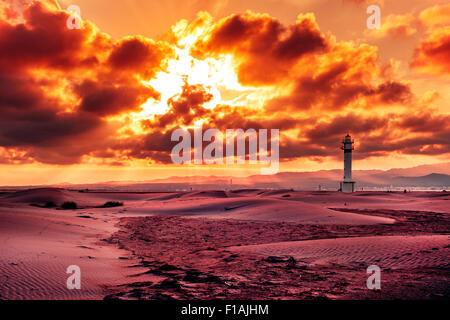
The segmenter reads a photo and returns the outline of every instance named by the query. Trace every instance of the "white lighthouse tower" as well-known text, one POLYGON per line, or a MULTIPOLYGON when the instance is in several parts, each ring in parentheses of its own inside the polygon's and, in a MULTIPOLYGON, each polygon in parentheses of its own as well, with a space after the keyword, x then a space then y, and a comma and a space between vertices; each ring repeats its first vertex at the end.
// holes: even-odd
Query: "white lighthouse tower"
POLYGON ((351 193, 355 191, 355 183, 352 179, 352 152, 354 149, 353 145, 354 141, 348 133, 342 141, 341 149, 344 150, 344 180, 340 184, 340 190, 345 193, 351 193))

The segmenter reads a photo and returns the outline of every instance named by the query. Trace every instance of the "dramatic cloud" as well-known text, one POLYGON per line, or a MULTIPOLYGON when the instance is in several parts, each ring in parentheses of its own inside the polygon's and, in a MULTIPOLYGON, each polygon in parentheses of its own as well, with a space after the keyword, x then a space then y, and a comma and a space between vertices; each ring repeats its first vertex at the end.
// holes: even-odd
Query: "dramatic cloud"
POLYGON ((69 15, 61 11, 51 11, 41 2, 33 2, 24 12, 24 23, 10 24, 5 21, 0 22, 0 68, 3 72, 10 71, 18 72, 30 69, 44 68, 52 70, 65 71, 72 71, 76 69, 91 69, 98 66, 101 50, 110 44, 107 36, 96 31, 94 27, 88 23, 84 24, 82 30, 73 30, 69 33, 65 23, 69 15))
POLYGON ((138 36, 136 37, 126 38, 117 42, 108 59, 109 64, 113 70, 118 71, 132 72, 139 75, 145 79, 151 78, 156 72, 161 70, 161 63, 168 55, 172 54, 171 48, 163 42, 154 42, 153 40, 138 36))
POLYGON ((450 75, 450 26, 448 26, 432 30, 416 49, 414 55, 414 59, 412 63, 413 68, 414 67, 425 73, 434 74, 450 75))
MULTIPOLYGON (((171 131, 181 127, 192 131, 195 125, 222 130, 231 129, 280 129, 280 157, 283 162, 305 157, 312 159, 334 156, 340 140, 347 132, 357 135, 360 146, 358 158, 384 156, 390 153, 444 155, 449 153, 450 129, 448 114, 442 114, 417 97, 410 82, 391 72, 380 61, 377 47, 355 41, 339 41, 330 33, 322 33, 312 13, 300 14, 294 24, 286 25, 269 15, 250 12, 230 15, 217 21, 206 13, 200 13, 193 22, 181 21, 158 41, 141 36, 132 36, 116 39, 101 31, 91 22, 83 21, 81 30, 66 28, 68 14, 51 1, 22 2, 19 13, 10 1, 0 5, 0 145, 0 163, 28 163, 37 162, 55 164, 96 163, 119 165, 142 159, 150 163, 170 163, 170 151, 176 143, 171 141, 171 131)), ((420 13, 420 22, 426 29, 425 37, 415 51, 413 66, 429 74, 450 74, 450 28, 443 23, 448 7, 435 7, 420 13)), ((409 15, 389 17, 381 32, 385 35, 411 36, 415 30, 408 29, 412 21, 409 15)))
POLYGON ((321 110, 338 110, 350 107, 354 110, 356 104, 364 103, 367 109, 383 104, 398 103, 406 103, 411 96, 409 85, 393 81, 386 81, 375 85, 382 71, 377 63, 378 56, 374 47, 363 45, 358 47, 348 43, 341 44, 337 43, 333 45, 328 53, 316 56, 313 64, 304 65, 293 79, 294 86, 287 96, 279 96, 270 101, 267 105, 267 111, 273 112, 285 109, 293 111, 298 110, 309 110, 313 108, 321 110))
POLYGON ((446 26, 450 25, 450 4, 446 5, 440 6, 434 6, 430 8, 426 9, 421 12, 419 16, 419 20, 422 25, 426 27, 433 27, 446 26))
POLYGON ((183 92, 178 96, 173 97, 169 99, 168 103, 171 108, 167 113, 160 117, 158 117, 157 126, 165 127, 170 124, 171 125, 176 124, 186 126, 192 125, 195 120, 203 119, 206 115, 210 113, 210 110, 204 108, 203 105, 212 99, 212 95, 206 92, 204 88, 198 85, 192 86, 186 83, 183 87, 183 92))
POLYGON ((408 38, 415 34, 416 34, 417 30, 414 26, 416 19, 412 14, 407 14, 403 15, 397 14, 391 14, 386 17, 383 21, 380 29, 374 29, 367 33, 373 36, 378 37, 408 38))
POLYGON ((50 2, 36 2, 24 7, 23 20, 14 24, 3 20, 0 25, 0 106, 2 113, 0 121, 0 145, 6 147, 26 147, 28 153, 38 161, 49 163, 75 163, 80 161, 83 156, 100 148, 105 148, 123 124, 108 120, 103 117, 139 110, 142 103, 151 98, 158 99, 159 93, 150 87, 142 84, 140 80, 143 76, 152 75, 159 70, 163 60, 170 50, 149 40, 138 37, 120 40, 114 43, 109 36, 100 32, 90 22, 84 22, 81 30, 69 30, 66 26, 68 14, 60 10, 50 2), (127 54, 131 60, 126 61, 127 54))
POLYGON ((297 63, 301 57, 326 50, 327 46, 325 38, 321 33, 312 14, 299 15, 295 24, 288 27, 283 26, 279 21, 267 15, 248 12, 240 15, 236 14, 221 20, 215 25, 207 39, 198 42, 194 52, 206 56, 217 54, 230 53, 234 55, 239 62, 238 67, 238 75, 240 83, 250 85, 269 84, 275 82, 288 74, 293 65, 297 63))
POLYGON ((111 115, 127 111, 138 111, 141 105, 150 98, 157 98, 160 96, 152 88, 148 88, 141 85, 122 85, 112 82, 95 82, 90 80, 86 80, 78 86, 77 86, 75 90, 82 99, 79 109, 81 111, 91 112, 100 116, 111 115))
POLYGON ((417 48, 415 49, 413 62, 411 63, 412 67, 416 68, 422 72, 435 75, 450 75, 450 5, 446 5, 444 6, 435 6, 422 11, 419 16, 420 23, 426 28, 425 36, 417 48))

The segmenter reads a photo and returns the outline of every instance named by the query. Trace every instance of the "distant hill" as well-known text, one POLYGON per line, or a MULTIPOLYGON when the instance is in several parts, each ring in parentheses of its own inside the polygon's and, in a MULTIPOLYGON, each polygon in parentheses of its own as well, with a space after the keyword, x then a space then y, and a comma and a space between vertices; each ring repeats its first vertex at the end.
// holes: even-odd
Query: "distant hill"
POLYGON ((414 186, 450 186, 450 175, 433 173, 424 176, 414 177, 410 177, 398 176, 393 179, 393 184, 397 185, 414 186))
MULTIPOLYGON (((158 179, 146 181, 114 181, 92 184, 64 184, 52 185, 52 187, 61 187, 80 190, 85 189, 96 190, 141 192, 162 191, 182 191, 197 190, 253 188, 276 189, 317 190, 319 186, 324 190, 337 190, 343 174, 343 170, 322 170, 311 172, 281 172, 274 175, 254 175, 246 177, 216 176, 203 176, 171 177, 164 179, 158 179)), ((384 170, 353 170, 353 177, 357 184, 357 189, 366 188, 385 188, 396 187, 415 188, 413 187, 423 188, 450 189, 450 162, 431 165, 423 165, 415 167, 384 170)))

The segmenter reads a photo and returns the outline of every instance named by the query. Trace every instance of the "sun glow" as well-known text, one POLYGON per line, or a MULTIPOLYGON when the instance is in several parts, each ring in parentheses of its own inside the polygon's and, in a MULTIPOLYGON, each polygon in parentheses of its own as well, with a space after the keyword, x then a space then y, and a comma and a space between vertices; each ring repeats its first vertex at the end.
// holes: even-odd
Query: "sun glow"
POLYGON ((161 99, 158 101, 150 98, 142 107, 143 111, 135 115, 139 118, 145 118, 153 115, 166 113, 169 109, 168 100, 182 93, 182 88, 186 83, 190 85, 202 85, 205 90, 214 97, 203 107, 213 109, 216 105, 225 103, 232 104, 232 101, 227 101, 223 100, 220 90, 222 88, 227 90, 242 91, 249 90, 240 85, 233 67, 232 55, 225 55, 220 59, 208 58, 204 60, 199 60, 192 57, 189 53, 189 48, 181 49, 176 47, 176 58, 168 61, 167 71, 158 73, 155 78, 142 82, 161 93, 161 99))
MULTIPOLYGON (((170 99, 176 100, 181 95, 186 84, 191 86, 199 85, 213 98, 201 106, 211 110, 220 105, 224 105, 257 109, 262 108, 265 102, 280 93, 278 89, 271 86, 260 86, 256 87, 240 84, 237 72, 239 65, 239 59, 232 54, 217 54, 213 57, 204 57, 200 58, 191 54, 192 50, 199 40, 205 40, 210 32, 211 18, 207 13, 200 13, 197 19, 190 24, 184 19, 172 27, 173 37, 170 42, 174 53, 165 63, 165 68, 150 79, 142 80, 143 84, 152 88, 160 93, 160 99, 151 98, 141 105, 141 111, 126 115, 131 121, 128 127, 134 134, 144 133, 141 124, 141 120, 155 120, 156 116, 166 114, 170 109, 170 99)), ((202 124, 203 119, 196 119, 195 126, 202 124)))
POLYGON ((201 85, 213 98, 202 106, 206 108, 212 109, 221 104, 235 105, 242 101, 241 96, 243 92, 254 89, 249 87, 245 87, 240 84, 237 77, 235 63, 231 54, 224 54, 216 58, 209 57, 201 60, 193 57, 190 53, 192 47, 199 38, 203 36, 206 30, 206 26, 198 26, 194 29, 189 28, 185 21, 181 21, 172 29, 178 39, 177 43, 173 47, 176 56, 167 61, 167 68, 163 71, 158 72, 154 78, 142 81, 143 84, 153 88, 161 94, 161 98, 158 100, 151 98, 142 105, 142 111, 130 115, 137 121, 144 119, 153 119, 155 115, 165 114, 169 109, 169 100, 176 97, 182 93, 184 84, 193 85, 201 85), (226 100, 222 95, 221 91, 226 91, 226 100))

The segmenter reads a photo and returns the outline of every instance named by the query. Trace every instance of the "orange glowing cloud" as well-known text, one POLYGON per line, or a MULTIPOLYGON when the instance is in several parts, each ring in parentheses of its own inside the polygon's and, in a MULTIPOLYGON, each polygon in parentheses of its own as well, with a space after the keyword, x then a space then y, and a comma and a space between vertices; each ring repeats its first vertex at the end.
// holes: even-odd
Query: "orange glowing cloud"
MULTIPOLYGON (((152 163, 170 163, 170 152, 176 142, 170 141, 171 132, 180 127, 190 130, 198 124, 206 128, 231 129, 280 129, 280 161, 289 161, 301 158, 333 157, 336 153, 334 146, 347 131, 357 134, 364 144, 356 155, 360 158, 384 156, 389 153, 444 155, 450 153, 450 131, 448 114, 440 114, 417 98, 410 83, 394 73, 388 74, 380 61, 377 46, 352 41, 338 41, 331 33, 323 34, 313 13, 300 14, 294 23, 287 25, 269 15, 248 11, 241 14, 232 14, 216 21, 207 13, 201 13, 190 23, 184 20, 175 25, 159 41, 136 35, 115 39, 88 21, 83 21, 81 29, 68 30, 66 24, 69 14, 50 1, 37 1, 23 5, 23 18, 12 17, 12 4, 4 3, 0 6, 0 100, 0 163, 18 163, 36 162, 54 164, 95 163, 122 165, 142 160, 152 163)), ((429 32, 416 50, 413 66, 429 73, 449 74, 449 27, 437 27, 429 32)), ((391 19, 390 30, 409 36, 412 31, 401 28, 410 22, 406 20, 391 19)), ((428 21, 429 13, 421 15, 421 20, 428 21)))
POLYGON ((238 62, 238 74, 239 80, 242 84, 251 85, 269 84, 280 79, 289 74, 290 69, 304 56, 326 50, 326 41, 319 29, 313 14, 300 14, 295 24, 287 27, 283 26, 279 21, 266 14, 259 14, 248 12, 244 14, 234 14, 217 22, 212 29, 207 37, 197 42, 193 51, 196 55, 207 56, 228 53, 233 54, 238 62))
POLYGON ((387 16, 382 23, 380 29, 374 29, 367 33, 372 36, 377 37, 407 38, 412 36, 412 35, 416 34, 417 30, 414 26, 416 19, 411 13, 406 14, 392 14, 387 16))
POLYGON ((419 16, 420 23, 427 29, 424 38, 414 52, 414 58, 411 64, 413 67, 424 73, 438 75, 450 75, 450 70, 450 5, 444 6, 435 6, 422 11, 419 16))
POLYGON ((422 25, 426 27, 436 27, 450 25, 450 4, 446 5, 436 6, 426 9, 421 12, 419 16, 419 20, 422 25))

